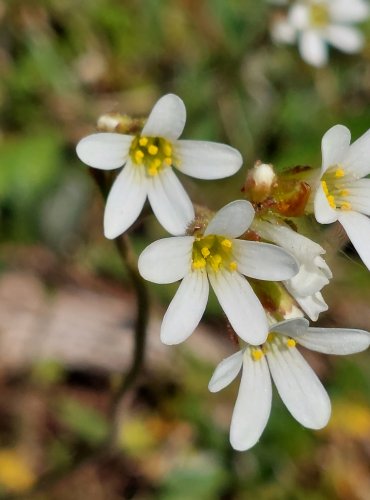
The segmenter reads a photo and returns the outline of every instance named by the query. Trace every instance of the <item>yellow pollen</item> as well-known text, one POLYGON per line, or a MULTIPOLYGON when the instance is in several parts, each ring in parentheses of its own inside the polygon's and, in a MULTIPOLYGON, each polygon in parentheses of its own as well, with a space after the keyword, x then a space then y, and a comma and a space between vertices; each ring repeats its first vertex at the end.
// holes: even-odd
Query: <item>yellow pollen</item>
POLYGON ((340 196, 341 196, 345 197, 349 195, 349 191, 345 189, 341 189, 343 190, 340 190, 340 196))
POLYGON ((257 361, 261 359, 264 355, 263 351, 260 349, 254 349, 252 352, 252 357, 254 361, 257 361))
POLYGON ((222 262, 222 258, 221 255, 217 254, 210 256, 210 264, 212 268, 214 271, 218 271, 222 262))
POLYGON ((193 269, 201 269, 205 267, 206 265, 206 260, 201 258, 198 259, 193 261, 192 265, 193 269))
POLYGON ((224 239, 221 243, 224 247, 229 248, 233 247, 232 246, 232 242, 228 239, 224 239))
POLYGON ((148 138, 146 137, 141 137, 139 140, 139 145, 144 147, 145 146, 148 144, 148 138))
POLYGON ((210 251, 208 247, 203 247, 201 250, 201 252, 204 258, 205 256, 205 258, 208 257, 210 255, 210 251))
POLYGON ((154 176, 158 175, 158 169, 154 166, 152 166, 148 168, 148 172, 150 176, 154 176))
POLYGON ((322 180, 321 183, 323 190, 326 196, 330 195, 329 194, 328 186, 327 185, 326 181, 322 180))
POLYGON ((339 169, 336 169, 335 173, 335 177, 338 178, 344 177, 345 173, 343 169, 341 168, 337 168, 339 169))
POLYGON ((238 267, 236 262, 235 261, 231 261, 233 262, 230 262, 229 266, 230 270, 234 271, 237 270, 237 266, 238 267))
POLYGON ((341 208, 344 210, 351 210, 352 208, 352 206, 350 202, 342 202, 341 204, 341 208))
POLYGON ((334 196, 330 195, 328 195, 327 198, 328 201, 330 206, 335 209, 336 207, 334 196))
POLYGON ((151 144, 148 148, 148 153, 153 156, 157 154, 158 152, 158 147, 153 144, 151 144))
POLYGON ((137 163, 140 163, 143 158, 144 158, 144 154, 141 150, 137 150, 136 152, 135 150, 134 156, 137 163))
POLYGON ((287 346, 291 348, 295 347, 296 345, 296 341, 294 339, 290 338, 289 338, 286 343, 287 343, 287 346))
POLYGON ((172 158, 170 157, 165 157, 164 159, 164 163, 170 166, 172 163, 172 158))
POLYGON ((172 153, 172 148, 170 144, 165 144, 163 148, 163 152, 167 157, 171 157, 172 153))

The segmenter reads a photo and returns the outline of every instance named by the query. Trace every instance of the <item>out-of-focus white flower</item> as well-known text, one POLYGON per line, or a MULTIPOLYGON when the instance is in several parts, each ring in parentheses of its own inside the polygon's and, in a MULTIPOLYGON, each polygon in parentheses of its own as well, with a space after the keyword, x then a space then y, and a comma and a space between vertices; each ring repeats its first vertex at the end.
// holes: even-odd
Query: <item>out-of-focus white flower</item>
POLYGON ((307 0, 295 2, 290 8, 286 18, 278 18, 272 28, 272 36, 277 42, 288 43, 298 42, 299 50, 302 57, 307 63, 319 67, 325 65, 328 59, 328 52, 327 43, 346 53, 356 53, 362 48, 364 41, 363 35, 355 28, 351 24, 365 20, 369 14, 369 6, 365 0, 307 0))
POLYGON ((114 182, 107 200, 104 217, 104 230, 107 238, 114 238, 125 231, 135 222, 141 211, 147 196, 156 217, 163 227, 171 234, 183 234, 188 224, 194 217, 193 206, 187 194, 171 168, 175 167, 185 174, 202 179, 217 179, 232 175, 242 166, 242 157, 238 151, 226 145, 203 141, 177 140, 185 126, 186 112, 183 101, 177 95, 169 94, 159 99, 152 110, 140 135, 134 136, 115 133, 97 133, 82 139, 77 146, 77 154, 82 161, 91 167, 108 170, 125 166, 114 182))
POLYGON ((336 125, 326 132, 322 140, 322 164, 321 175, 314 198, 314 210, 316 219, 319 223, 328 224, 336 221, 340 222, 364 263, 370 270, 370 209, 370 179, 365 177, 370 174, 370 129, 350 146, 351 135, 349 130, 341 125, 336 125))
POLYGON ((222 361, 217 367, 209 384, 209 391, 217 392, 231 383, 242 368, 242 376, 238 395, 232 417, 230 432, 230 440, 234 449, 242 451, 251 448, 259 439, 267 423, 271 409, 272 390, 271 376, 275 384, 279 394, 292 416, 306 428, 319 429, 325 426, 330 418, 331 408, 330 401, 325 389, 314 372, 297 349, 296 344, 321 353, 343 355, 364 351, 370 345, 370 335, 367 331, 347 329, 310 328, 307 320, 301 318, 286 321, 272 325, 267 341, 260 347, 248 346, 222 361))
POLYGON ((281 224, 255 219, 251 227, 264 239, 270 241, 289 251, 296 259, 299 264, 299 271, 295 276, 283 282, 289 292, 312 321, 316 321, 320 313, 329 309, 320 292, 323 287, 327 285, 332 277, 331 270, 321 255, 325 254, 325 250, 319 245, 308 238, 298 233, 289 227, 281 224))
POLYGON ((251 204, 244 200, 237 200, 225 206, 209 222, 203 234, 161 239, 148 246, 141 255, 138 263, 139 271, 144 278, 155 283, 171 283, 178 280, 182 281, 164 317, 161 328, 161 340, 167 344, 177 344, 189 337, 199 323, 207 304, 210 283, 235 332, 251 344, 259 344, 266 339, 268 328, 267 318, 263 308, 249 284, 243 275, 262 280, 278 281, 288 279, 297 273, 298 267, 294 258, 282 248, 270 244, 236 239, 248 229, 254 217, 254 210, 251 204))

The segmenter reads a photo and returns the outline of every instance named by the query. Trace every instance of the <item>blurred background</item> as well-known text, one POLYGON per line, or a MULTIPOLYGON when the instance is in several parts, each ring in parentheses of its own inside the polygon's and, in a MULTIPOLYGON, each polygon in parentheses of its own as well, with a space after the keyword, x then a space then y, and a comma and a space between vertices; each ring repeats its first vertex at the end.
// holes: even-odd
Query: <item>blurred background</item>
MULTIPOLYGON (((79 453, 87 455, 105 439, 109 428, 108 409, 114 388, 130 365, 135 301, 126 273, 114 244, 103 237, 102 220, 104 204, 87 167, 76 158, 75 143, 95 130, 96 119, 103 113, 118 112, 145 117, 159 96, 172 91, 185 100, 188 116, 183 138, 223 141, 241 150, 246 164, 236 177, 211 183, 181 177, 193 200, 215 209, 240 196, 246 170, 259 159, 282 169, 298 165, 320 166, 320 138, 336 122, 347 125, 356 139, 370 127, 370 21, 361 27, 368 39, 361 54, 350 56, 331 50, 329 66, 316 70, 302 62, 296 47, 273 45, 268 31, 277 10, 265 1, 231 0, 0 0, 0 498, 97 500, 140 499, 180 500, 195 499, 369 499, 370 486, 369 464, 370 450, 370 371, 367 353, 341 358, 304 353, 330 392, 334 411, 328 427, 318 432, 306 430, 294 421, 275 394, 271 418, 259 444, 246 453, 233 452, 228 441, 229 424, 238 386, 237 382, 217 395, 208 393, 207 384, 216 364, 235 349, 229 338, 224 317, 215 301, 211 302, 204 321, 189 341, 178 347, 163 347, 159 340, 159 322, 176 286, 151 286, 152 313, 145 366, 137 382, 120 406, 116 456, 87 461, 65 474, 79 453), (46 473, 50 482, 30 491, 46 473)), ((370 275, 335 226, 319 230, 309 221, 316 240, 328 250, 328 260, 335 278, 323 293, 331 309, 320 318, 319 325, 370 328, 370 275)), ((150 215, 132 232, 136 252, 164 233, 150 215)))

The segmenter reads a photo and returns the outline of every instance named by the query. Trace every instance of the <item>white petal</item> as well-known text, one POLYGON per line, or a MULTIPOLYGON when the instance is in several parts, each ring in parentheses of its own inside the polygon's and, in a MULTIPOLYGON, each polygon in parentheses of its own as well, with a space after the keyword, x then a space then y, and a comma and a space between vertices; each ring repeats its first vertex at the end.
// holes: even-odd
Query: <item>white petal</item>
POLYGON ((118 168, 124 165, 127 159, 130 146, 133 138, 132 136, 115 133, 96 133, 84 138, 77 144, 76 151, 78 157, 86 164, 92 167, 104 170, 109 170, 118 168))
POLYGON ((117 177, 113 184, 107 199, 104 216, 104 233, 107 238, 112 239, 126 231, 135 221, 138 217, 141 211, 145 201, 147 193, 147 187, 144 168, 140 166, 134 166, 129 160, 126 165, 117 177))
POLYGON ((333 2, 329 2, 330 13, 330 17, 333 22, 346 23, 359 22, 366 19, 369 14, 369 7, 364 0, 337 0, 333 2))
POLYGON ((318 222, 322 224, 326 224, 334 222, 338 219, 338 213, 336 209, 334 209, 330 206, 326 196, 320 183, 315 194, 314 203, 314 211, 315 217, 318 222))
POLYGON ((173 94, 167 94, 158 100, 152 110, 142 131, 142 136, 161 137, 173 140, 177 139, 183 131, 186 119, 186 110, 183 101, 177 96, 173 94))
POLYGON ((305 297, 313 294, 320 290, 329 283, 329 280, 325 273, 324 273, 315 265, 315 261, 310 264, 301 266, 297 275, 290 279, 288 283, 285 283, 290 291, 294 291, 295 296, 305 297))
POLYGON ((365 215, 351 211, 340 211, 338 219, 344 228, 349 238, 366 266, 370 271, 370 219, 365 215))
POLYGON ((294 257, 286 251, 278 246, 266 243, 241 240, 233 240, 233 255, 238 265, 238 271, 247 276, 257 279, 273 281, 279 281, 288 279, 297 274, 299 267, 294 257))
POLYGON ((288 21, 298 30, 303 30, 307 28, 309 24, 309 19, 310 19, 308 6, 301 3, 297 3, 293 5, 289 11, 288 16, 288 21))
POLYGON ((345 26, 336 25, 332 25, 327 27, 325 31, 325 37, 328 42, 335 47, 340 50, 346 53, 355 53, 360 51, 364 44, 364 37, 361 32, 354 28, 345 26))
POLYGON ((330 417, 331 407, 329 398, 324 388, 316 375, 295 347, 278 348, 275 342, 271 342, 270 348, 267 352, 267 358, 272 377, 274 381, 280 396, 290 412, 296 420, 306 427, 314 429, 320 429, 326 425, 330 417))
POLYGON ((230 442, 234 449, 241 451, 246 450, 254 446, 259 439, 267 423, 271 409, 272 390, 270 374, 265 357, 257 361, 252 360, 248 348, 244 355, 243 371, 239 390, 232 417, 230 432, 230 442))
POLYGON ((185 234, 187 227, 195 217, 193 205, 185 190, 173 171, 172 168, 166 168, 157 175, 148 179, 148 197, 153 211, 159 222, 170 234, 177 235, 185 234))
POLYGON ((303 60, 312 65, 318 67, 322 67, 327 63, 328 57, 328 51, 325 43, 322 38, 318 35, 316 31, 311 30, 302 32, 299 40, 299 50, 303 60))
POLYGON ((370 333, 366 331, 354 329, 322 328, 309 328, 302 335, 298 337, 297 341, 302 345, 309 349, 327 354, 347 355, 363 351, 369 347, 370 343, 370 333))
POLYGON ((143 278, 149 281, 160 284, 171 283, 180 280, 190 271, 192 246, 194 238, 190 236, 185 236, 181 237, 175 237, 165 238, 154 242, 144 249, 139 258, 138 263, 138 268, 140 273, 143 278))
POLYGON ((244 233, 249 227, 253 219, 255 212, 251 203, 245 200, 237 200, 228 204, 219 210, 210 221, 205 231, 204 235, 212 234, 221 235, 232 238, 236 238, 244 233))
POLYGON ((350 147, 343 161, 346 170, 349 170, 359 177, 364 177, 370 174, 370 163, 369 159, 370 155, 370 129, 353 143, 350 147))
POLYGON ((240 338, 251 344, 261 344, 265 341, 268 331, 268 325, 266 315, 257 297, 246 279, 236 272, 230 272, 222 270, 215 273, 209 273, 209 279, 217 297, 232 327, 240 338))
POLYGON ((270 331, 274 332, 278 332, 287 336, 296 336, 300 335, 308 329, 309 325, 309 321, 304 318, 295 318, 284 321, 280 322, 271 326, 270 331))
POLYGON ((235 379, 239 372, 242 366, 244 350, 241 350, 228 357, 219 363, 215 370, 209 383, 208 388, 211 392, 217 392, 221 390, 227 386, 235 379))
POLYGON ((235 149, 227 145, 211 142, 187 140, 181 140, 176 143, 176 153, 179 158, 179 164, 175 166, 185 174, 189 175, 196 178, 209 180, 214 179, 218 179, 231 176, 237 172, 242 165, 243 161, 241 154, 235 149))
POLYGON ((318 317, 319 317, 320 313, 328 310, 328 306, 323 298, 322 294, 319 291, 314 294, 306 297, 297 297, 290 291, 288 285, 287 287, 288 291, 291 293, 301 308, 312 321, 317 321, 318 317))
POLYGON ((322 174, 330 167, 342 163, 345 156, 349 149, 351 137, 351 134, 348 128, 342 125, 338 124, 329 129, 323 136, 321 145, 322 153, 322 174))
POLYGON ((287 20, 283 18, 284 19, 279 19, 274 22, 271 29, 271 35, 274 41, 278 43, 286 43, 291 44, 295 42, 296 36, 296 29, 287 20))
POLYGON ((349 194, 347 198, 351 205, 353 211, 362 213, 370 216, 370 179, 366 178, 367 179, 360 179, 356 181, 352 184, 348 186, 349 194))
POLYGON ((188 273, 181 283, 164 316, 161 328, 161 340, 164 344, 171 345, 180 343, 187 339, 193 332, 199 323, 206 307, 209 291, 209 286, 205 270, 199 270, 188 273))

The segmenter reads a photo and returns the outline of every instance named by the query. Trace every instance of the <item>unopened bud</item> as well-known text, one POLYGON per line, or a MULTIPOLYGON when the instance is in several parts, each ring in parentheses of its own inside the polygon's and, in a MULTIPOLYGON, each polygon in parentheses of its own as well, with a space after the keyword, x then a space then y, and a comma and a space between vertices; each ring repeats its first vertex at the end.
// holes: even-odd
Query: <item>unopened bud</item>
POLYGON ((276 183, 276 175, 272 164, 268 164, 257 161, 252 169, 248 172, 245 184, 243 190, 246 193, 249 200, 254 203, 260 203, 266 200, 270 195, 276 183))

